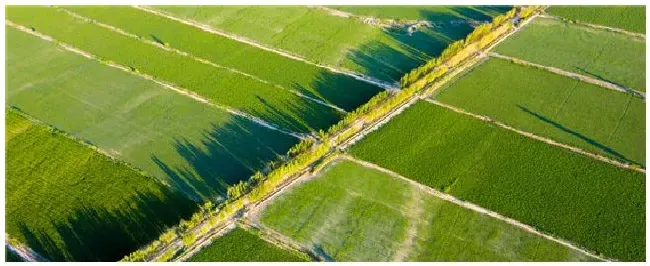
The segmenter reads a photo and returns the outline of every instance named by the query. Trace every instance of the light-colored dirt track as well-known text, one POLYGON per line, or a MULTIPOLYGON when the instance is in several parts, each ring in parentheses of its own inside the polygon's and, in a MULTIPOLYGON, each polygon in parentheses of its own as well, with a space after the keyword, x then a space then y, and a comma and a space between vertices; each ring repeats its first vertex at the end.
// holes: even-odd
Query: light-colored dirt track
MULTIPOLYGON (((594 24, 578 21, 576 24, 594 28, 598 29, 611 31, 635 37, 640 37, 645 39, 645 34, 631 32, 618 28, 594 24)), ((542 14, 544 15, 540 15, 540 17, 549 18, 559 20, 563 20, 563 18, 562 17, 554 16, 547 14, 542 14)))

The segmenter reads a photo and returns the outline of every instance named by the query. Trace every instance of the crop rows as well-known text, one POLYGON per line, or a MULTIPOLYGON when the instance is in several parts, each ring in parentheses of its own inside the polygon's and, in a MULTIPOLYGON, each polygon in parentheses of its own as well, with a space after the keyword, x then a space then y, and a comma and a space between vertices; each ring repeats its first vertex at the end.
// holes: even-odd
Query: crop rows
POLYGON ((351 148, 351 153, 360 158, 390 169, 424 184, 530 225, 609 257, 621 260, 642 260, 645 256, 645 179, 642 173, 623 169, 521 136, 516 133, 491 126, 479 120, 421 101, 351 148))
POLYGON ((7 18, 12 21, 49 35, 62 42, 67 43, 97 56, 151 75, 197 93, 215 103, 236 108, 275 124, 296 131, 305 132, 326 128, 337 121, 341 116, 335 110, 300 97, 283 90, 242 75, 210 66, 172 52, 164 50, 71 16, 64 12, 54 8, 42 7, 9 7, 7 11, 7 18))
POLYGON ((567 71, 585 75, 609 82, 614 83, 640 91, 645 91, 645 48, 646 44, 643 38, 629 36, 624 34, 602 30, 574 24, 569 24, 555 19, 543 18, 537 18, 521 30, 496 47, 496 52, 546 66, 553 66, 567 71))
POLYGON ((595 153, 610 157, 626 163, 645 165, 645 104, 644 100, 631 94, 614 91, 540 69, 524 66, 496 58, 491 58, 475 67, 458 80, 449 85, 435 97, 440 102, 461 108, 473 113, 490 117, 514 127, 595 153))
POLYGON ((367 83, 342 74, 336 73, 245 44, 222 36, 206 32, 198 28, 177 22, 136 8, 115 6, 111 7, 96 7, 81 6, 77 7, 64 7, 79 14, 116 27, 150 40, 162 43, 226 67, 230 67, 280 85, 288 89, 299 91, 307 95, 335 105, 349 111, 364 103, 375 94, 379 92, 379 88, 367 83))

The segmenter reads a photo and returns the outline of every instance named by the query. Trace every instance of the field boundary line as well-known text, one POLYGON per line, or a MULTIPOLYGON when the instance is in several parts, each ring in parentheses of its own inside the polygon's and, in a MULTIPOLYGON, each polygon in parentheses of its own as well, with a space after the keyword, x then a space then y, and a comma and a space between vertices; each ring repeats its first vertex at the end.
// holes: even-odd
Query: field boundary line
POLYGON ((10 238, 9 234, 5 233, 5 247, 15 254, 21 258, 26 262, 48 262, 48 260, 37 252, 30 248, 26 245, 15 240, 10 238))
MULTIPOLYGON (((231 219, 226 221, 224 224, 214 229, 212 229, 213 233, 209 234, 202 238, 195 241, 197 244, 193 245, 186 251, 180 256, 173 261, 184 262, 188 260, 201 250, 211 244, 217 239, 231 231, 235 229, 236 225, 235 220, 231 219)), ((156 257, 159 258, 165 254, 163 253, 156 257)))
POLYGON ((326 257, 309 248, 301 243, 273 229, 258 222, 253 221, 245 218, 239 220, 240 226, 246 228, 253 228, 259 230, 261 239, 271 244, 280 248, 285 249, 292 250, 308 256, 313 260, 320 261, 331 261, 326 257))
POLYGON ((302 92, 286 88, 283 86, 263 79, 254 75, 229 67, 217 64, 207 59, 196 56, 188 52, 167 46, 157 42, 145 39, 114 26, 106 24, 94 19, 82 15, 62 7, 57 7, 57 9, 61 10, 74 17, 91 23, 100 27, 104 28, 122 35, 167 51, 175 53, 194 60, 200 63, 247 77, 254 80, 289 92, 297 96, 331 108, 345 114, 347 111, 337 106, 328 103, 322 100, 303 94, 302 92))
POLYGON ((71 45, 56 40, 52 37, 43 33, 33 31, 24 26, 15 23, 5 18, 5 24, 13 28, 40 38, 47 41, 56 43, 60 47, 66 50, 103 64, 140 77, 153 82, 165 88, 169 89, 189 98, 227 112, 233 115, 245 118, 263 127, 283 133, 301 139, 307 138, 309 134, 300 133, 289 131, 255 116, 249 114, 236 109, 213 103, 199 95, 187 89, 179 87, 165 81, 162 81, 150 75, 133 71, 129 68, 115 63, 102 60, 95 56, 85 51, 76 48, 71 45))
POLYGON ((608 89, 631 94, 635 95, 644 99, 645 101, 645 93, 613 83, 597 79, 587 76, 567 71, 554 67, 538 64, 525 60, 514 57, 509 56, 500 54, 495 52, 490 52, 488 56, 501 59, 520 65, 541 69, 560 75, 572 78, 581 81, 602 87, 608 89))
POLYGON ((545 13, 547 14, 541 14, 540 17, 558 20, 563 21, 567 20, 572 21, 573 24, 575 24, 593 28, 603 30, 614 32, 634 37, 639 37, 644 39, 644 41, 646 37, 645 34, 637 33, 628 31, 623 29, 607 26, 589 23, 578 20, 574 20, 557 16, 552 15, 545 13))
POLYGON ((363 74, 343 69, 339 69, 332 66, 324 65, 312 62, 302 57, 296 55, 292 53, 275 48, 270 47, 252 40, 251 39, 216 29, 214 27, 189 19, 179 18, 166 12, 147 6, 133 5, 132 7, 175 21, 198 28, 206 32, 225 37, 229 39, 244 43, 263 50, 275 53, 288 58, 331 71, 332 72, 347 75, 357 80, 372 84, 386 90, 396 90, 399 86, 398 84, 380 80, 363 74))
POLYGON ((517 129, 504 123, 486 116, 475 114, 460 108, 445 104, 435 100, 427 98, 424 98, 424 100, 430 103, 464 115, 470 116, 475 118, 498 126, 504 129, 515 132, 523 136, 554 146, 560 147, 570 151, 576 153, 616 166, 620 168, 628 169, 643 173, 646 173, 645 169, 634 167, 630 165, 605 156, 585 151, 584 150, 570 145, 564 144, 548 138, 542 137, 532 133, 517 129))
POLYGON ((531 233, 552 241, 596 259, 604 261, 612 261, 612 260, 599 256, 594 253, 578 247, 578 246, 570 242, 553 236, 540 231, 533 227, 514 219, 502 215, 496 212, 482 207, 476 204, 456 198, 456 197, 446 193, 441 192, 435 189, 403 176, 397 173, 370 162, 365 161, 346 154, 347 155, 339 155, 340 159, 345 159, 382 172, 387 174, 395 178, 402 180, 423 190, 431 195, 459 206, 491 217, 502 221, 531 233))

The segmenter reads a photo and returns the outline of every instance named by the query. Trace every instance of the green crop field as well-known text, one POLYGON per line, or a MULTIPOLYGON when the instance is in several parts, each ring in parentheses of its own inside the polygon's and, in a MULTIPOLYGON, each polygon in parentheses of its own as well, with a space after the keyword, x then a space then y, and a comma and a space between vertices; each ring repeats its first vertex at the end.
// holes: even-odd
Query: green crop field
POLYGON ((144 11, 130 7, 119 6, 103 7, 87 6, 65 7, 82 15, 119 28, 133 34, 162 43, 166 43, 170 46, 226 67, 230 67, 286 88, 302 92, 307 95, 329 103, 350 111, 366 102, 373 96, 380 91, 378 87, 342 74, 336 73, 268 51, 252 46, 184 24, 144 11))
POLYGON ((127 66, 195 92, 213 102, 242 110, 270 122, 292 130, 304 132, 327 128, 341 117, 340 113, 333 109, 304 98, 299 97, 288 91, 230 71, 204 64, 187 57, 145 43, 73 17, 60 10, 47 7, 7 7, 7 18, 14 22, 51 36, 58 40, 69 44, 102 58, 127 66), (128 47, 128 49, 115 49, 115 47, 128 47))
POLYGON ((442 91, 436 98, 440 102, 465 109, 470 112, 490 117, 522 130, 526 131, 595 153, 601 154, 624 162, 645 165, 645 100, 633 95, 603 88, 540 69, 519 65, 502 59, 492 58, 477 66, 442 91))
POLYGON ((645 175, 635 171, 622 169, 573 152, 524 137, 514 132, 499 128, 477 119, 425 102, 419 102, 351 148, 351 153, 361 158, 392 170, 419 182, 520 221, 615 259, 639 261, 645 259, 645 175))
POLYGON ((298 140, 285 134, 267 129, 256 124, 181 95, 147 80, 60 49, 55 44, 7 27, 7 79, 6 88, 7 104, 17 107, 41 120, 89 141, 124 161, 136 166, 195 199, 212 197, 225 194, 226 187, 250 176, 254 171, 262 168, 263 163, 275 159, 278 154, 284 154, 298 140))
POLYGON ((191 262, 293 262, 308 261, 307 255, 299 254, 289 250, 285 250, 275 246, 271 243, 267 242, 254 233, 238 227, 233 230, 220 237, 208 246, 202 249, 188 260, 191 262))
POLYGON ((624 34, 612 32, 574 24, 568 24, 555 19, 541 18, 536 18, 518 32, 496 47, 496 52, 530 61, 539 64, 556 67, 572 72, 615 83, 641 91, 645 91, 645 50, 646 44, 643 38, 629 36, 624 34))
POLYGON ((461 207, 433 196, 413 185, 384 173, 347 160, 337 160, 325 168, 319 177, 289 191, 275 199, 260 216, 263 223, 337 261, 526 261, 558 261, 589 260, 585 255, 527 232, 498 220, 461 207))
POLYGON ((623 29, 628 31, 645 34, 645 13, 646 15, 645 6, 552 6, 545 11, 552 15, 587 23, 606 26, 623 29))
MULTIPOLYGON (((387 81, 396 81, 405 73, 422 64, 433 56, 438 56, 448 44, 456 40, 464 38, 473 29, 470 25, 463 23, 433 29, 425 29, 411 35, 401 32, 387 32, 376 26, 368 25, 358 20, 334 16, 321 9, 305 7, 280 7, 260 6, 252 7, 240 6, 236 7, 230 6, 158 6, 156 8, 180 18, 194 20, 227 32, 245 37, 268 46, 288 51, 315 62, 344 68, 387 81)), ((458 17, 447 17, 443 20, 447 22, 458 17)))
POLYGON ((7 110, 6 115, 6 172, 6 206, 6 233, 50 260, 59 261, 115 261, 137 248, 155 239, 166 227, 175 225, 181 217, 186 217, 196 208, 192 202, 150 177, 144 176, 128 167, 41 125, 32 123, 13 110, 7 110))
POLYGON ((449 23, 453 20, 465 20, 490 21, 492 17, 500 15, 510 10, 511 6, 330 6, 330 8, 351 13, 355 15, 389 19, 402 20, 406 19, 417 20, 425 20, 437 23, 449 23))

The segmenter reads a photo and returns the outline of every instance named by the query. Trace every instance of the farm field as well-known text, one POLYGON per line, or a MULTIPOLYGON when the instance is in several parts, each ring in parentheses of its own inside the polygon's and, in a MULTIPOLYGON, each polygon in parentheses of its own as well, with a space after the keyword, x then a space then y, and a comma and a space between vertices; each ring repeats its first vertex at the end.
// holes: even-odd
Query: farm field
POLYGON ((297 91, 344 109, 349 112, 366 102, 382 89, 363 81, 357 80, 352 77, 337 73, 293 59, 215 34, 206 32, 198 28, 168 19, 136 8, 124 6, 71 6, 65 8, 83 16, 105 23, 150 40, 167 44, 171 47, 211 61, 225 67, 230 67, 286 88, 297 91))
POLYGON ((646 44, 643 38, 629 36, 624 34, 612 32, 574 24, 568 24, 557 19, 543 18, 536 18, 518 32, 496 47, 496 52, 540 64, 560 68, 567 71, 592 77, 601 80, 622 85, 640 91, 645 91, 645 48, 646 44))
POLYGON ((433 196, 413 185, 382 172, 345 159, 339 159, 324 168, 319 176, 279 196, 261 213, 261 221, 265 224, 337 261, 553 261, 589 260, 587 256, 498 220, 461 207, 433 196))
POLYGON ((372 162, 426 185, 528 224, 608 257, 625 261, 632 260, 637 261, 645 259, 645 175, 635 171, 622 169, 545 143, 529 139, 511 131, 499 128, 477 119, 425 102, 419 102, 351 148, 350 152, 358 158, 372 162))
POLYGON ((191 262, 299 262, 308 260, 307 255, 298 254, 293 251, 285 250, 275 246, 271 243, 267 242, 254 233, 238 227, 220 237, 211 244, 200 251, 188 260, 191 262))
POLYGON ((69 138, 40 124, 35 124, 12 109, 6 109, 6 153, 6 189, 6 233, 50 260, 57 261, 116 261, 136 248, 153 240, 167 227, 176 224, 180 218, 189 216, 195 208, 194 203, 183 196, 156 181, 69 138))
POLYGON ((13 22, 31 28, 99 57, 151 75, 162 80, 175 84, 198 94, 214 103, 235 108, 290 130, 305 132, 326 128, 340 119, 341 114, 334 109, 295 95, 290 92, 240 74, 201 63, 190 58, 154 46, 84 21, 55 8, 45 7, 7 7, 7 18, 13 22), (112 47, 129 47, 129 49, 116 49, 112 47))
POLYGON ((275 159, 278 154, 283 154, 299 140, 294 137, 275 131, 186 97, 147 80, 60 49, 54 44, 11 28, 6 28, 8 42, 7 62, 6 103, 60 129, 87 140, 116 157, 137 167, 196 200, 214 198, 225 194, 226 187, 249 177, 254 171, 262 168, 265 162, 275 159))
POLYGON ((552 6, 545 10, 551 15, 562 17, 567 19, 574 20, 591 24, 601 25, 615 28, 619 28, 627 31, 644 34, 646 33, 645 24, 645 16, 646 12, 644 6, 560 6, 552 6))
POLYGON ((361 16, 367 16, 384 19, 394 19, 401 20, 405 19, 418 20, 425 20, 440 23, 451 23, 451 21, 466 20, 489 21, 494 17, 502 14, 510 10, 512 6, 330 6, 330 8, 350 13, 361 16))
POLYGON ((490 117, 516 128, 580 148, 589 152, 600 154, 623 162, 645 166, 645 104, 644 100, 630 93, 624 93, 604 88, 540 69, 521 65, 497 58, 491 58, 470 70, 465 75, 449 85, 436 95, 435 99, 443 103, 464 109, 469 112, 490 117))
MULTIPOLYGON (((223 31, 241 36, 271 47, 288 51, 314 62, 342 68, 361 73, 384 81, 398 81, 403 74, 422 64, 427 60, 439 55, 449 43, 463 38, 474 29, 468 24, 461 23, 432 30, 425 29, 411 35, 400 32, 384 32, 380 27, 366 24, 359 20, 334 16, 322 9, 305 7, 239 7, 156 6, 155 8, 180 18, 197 21, 223 31)), ((458 18, 449 16, 445 21, 458 18)))

